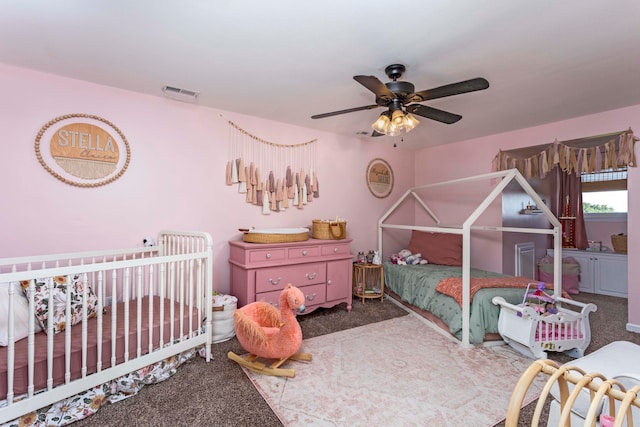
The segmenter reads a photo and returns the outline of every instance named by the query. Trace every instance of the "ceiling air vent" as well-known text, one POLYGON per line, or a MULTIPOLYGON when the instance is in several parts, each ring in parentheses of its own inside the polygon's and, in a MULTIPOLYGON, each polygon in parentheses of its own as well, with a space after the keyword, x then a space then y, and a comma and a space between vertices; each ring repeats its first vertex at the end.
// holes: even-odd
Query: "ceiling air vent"
POLYGON ((199 94, 199 92, 187 89, 180 88, 173 86, 163 85, 162 90, 165 95, 169 98, 180 101, 192 103, 195 103, 199 94))

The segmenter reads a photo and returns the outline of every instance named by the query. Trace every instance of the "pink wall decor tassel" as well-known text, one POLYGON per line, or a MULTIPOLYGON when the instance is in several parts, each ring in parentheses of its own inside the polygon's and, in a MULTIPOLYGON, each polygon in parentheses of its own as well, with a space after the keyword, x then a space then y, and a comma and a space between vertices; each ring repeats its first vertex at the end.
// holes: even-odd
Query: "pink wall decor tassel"
POLYGON ((250 169, 249 167, 245 167, 245 172, 247 176, 246 183, 246 202, 251 203, 252 201, 253 193, 251 181, 250 177, 251 177, 250 173, 250 169))
POLYGON ((313 196, 311 189, 311 179, 309 175, 307 175, 305 179, 305 186, 306 198, 305 198, 307 202, 312 202, 313 196))
POLYGON ((283 188, 281 179, 276 180, 276 189, 275 193, 276 205, 276 211, 280 211, 284 209, 282 209, 282 204, 284 197, 283 188))
POLYGON ((244 160, 240 157, 237 162, 238 164, 238 182, 242 182, 246 181, 246 173, 244 164, 244 160))
POLYGON ((285 187, 285 183, 283 180, 281 189, 282 195, 282 201, 281 210, 285 210, 289 208, 289 198, 287 192, 287 188, 285 187))
POLYGON ((238 176, 237 165, 236 161, 231 161, 232 165, 231 178, 231 182, 233 183, 237 183, 238 181, 238 176))
POLYGON ((232 170, 231 161, 228 161, 226 167, 225 179, 226 185, 232 185, 232 170))
POLYGON ((313 193, 314 198, 318 198, 320 194, 319 193, 319 183, 318 179, 317 174, 314 174, 314 178, 313 193))
POLYGON ((269 193, 265 188, 263 191, 262 209, 262 213, 268 216, 271 212, 270 208, 269 193))
POLYGON ((257 185, 257 182, 255 174, 256 170, 254 162, 252 162, 250 163, 249 174, 249 179, 251 183, 252 187, 253 186, 257 185))

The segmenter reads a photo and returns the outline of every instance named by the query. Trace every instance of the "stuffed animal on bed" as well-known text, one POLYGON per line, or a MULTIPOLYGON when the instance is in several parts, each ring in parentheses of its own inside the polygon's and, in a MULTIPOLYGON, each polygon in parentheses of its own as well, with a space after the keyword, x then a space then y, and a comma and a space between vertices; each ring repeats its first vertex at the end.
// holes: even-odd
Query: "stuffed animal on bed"
POLYGON ((427 260, 423 259, 421 254, 419 253, 412 254, 410 250, 406 249, 402 249, 399 253, 391 255, 390 259, 391 263, 401 265, 408 265, 427 264, 428 262, 427 260))
POLYGON ((416 253, 408 256, 405 260, 408 265, 428 264, 427 263, 429 262, 427 260, 423 259, 421 253, 416 253))

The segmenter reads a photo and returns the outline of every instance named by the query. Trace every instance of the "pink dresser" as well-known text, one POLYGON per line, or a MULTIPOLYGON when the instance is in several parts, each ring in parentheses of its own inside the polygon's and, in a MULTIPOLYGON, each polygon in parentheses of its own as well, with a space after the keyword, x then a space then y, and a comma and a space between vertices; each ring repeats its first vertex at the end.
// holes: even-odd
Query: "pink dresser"
POLYGON ((350 251, 350 239, 334 240, 310 239, 304 242, 267 244, 261 243, 248 243, 241 241, 230 241, 231 293, 238 298, 239 307, 255 301, 266 301, 277 305, 281 290, 290 283, 302 290, 306 298, 306 314, 320 307, 330 307, 346 301, 348 312, 352 307, 352 273, 353 257, 350 251))

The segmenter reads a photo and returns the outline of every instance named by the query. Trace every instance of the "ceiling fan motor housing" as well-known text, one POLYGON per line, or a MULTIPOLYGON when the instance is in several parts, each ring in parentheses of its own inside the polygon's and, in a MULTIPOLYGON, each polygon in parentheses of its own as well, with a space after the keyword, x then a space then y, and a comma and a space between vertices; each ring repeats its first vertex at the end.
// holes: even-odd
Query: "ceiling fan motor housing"
POLYGON ((415 86, 411 83, 407 81, 393 81, 385 83, 389 90, 395 94, 400 98, 402 98, 409 94, 415 93, 415 86))

